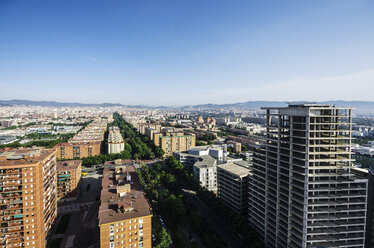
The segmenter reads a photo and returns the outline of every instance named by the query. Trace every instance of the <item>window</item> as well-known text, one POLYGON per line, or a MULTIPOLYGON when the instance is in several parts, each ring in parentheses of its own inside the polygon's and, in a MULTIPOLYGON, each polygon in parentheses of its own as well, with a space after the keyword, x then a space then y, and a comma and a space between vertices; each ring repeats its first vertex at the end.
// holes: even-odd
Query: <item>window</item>
POLYGON ((143 218, 140 218, 139 221, 139 223, 143 223, 143 218))

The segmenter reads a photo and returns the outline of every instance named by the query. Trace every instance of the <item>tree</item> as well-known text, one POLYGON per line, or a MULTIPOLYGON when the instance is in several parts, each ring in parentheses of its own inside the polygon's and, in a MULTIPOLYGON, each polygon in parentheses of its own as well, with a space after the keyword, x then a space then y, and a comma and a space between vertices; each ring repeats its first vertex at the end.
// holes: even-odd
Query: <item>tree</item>
POLYGON ((170 247, 171 242, 172 242, 170 234, 166 231, 166 229, 162 227, 161 230, 162 231, 156 232, 156 240, 157 244, 154 246, 157 248, 166 248, 170 247))

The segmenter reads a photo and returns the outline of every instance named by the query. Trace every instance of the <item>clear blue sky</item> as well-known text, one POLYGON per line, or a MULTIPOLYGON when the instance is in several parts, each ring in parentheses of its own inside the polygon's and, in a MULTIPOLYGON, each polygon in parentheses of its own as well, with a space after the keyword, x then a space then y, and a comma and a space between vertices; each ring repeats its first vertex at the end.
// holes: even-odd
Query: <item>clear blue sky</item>
POLYGON ((295 1, 269 0, 260 1, 212 0, 109 0, 104 1, 84 0, 45 1, 37 0, 0 0, 0 99, 54 100, 58 101, 91 103, 116 102, 125 104, 170 105, 180 105, 206 103, 228 103, 252 100, 374 100, 374 0, 331 0, 295 1))

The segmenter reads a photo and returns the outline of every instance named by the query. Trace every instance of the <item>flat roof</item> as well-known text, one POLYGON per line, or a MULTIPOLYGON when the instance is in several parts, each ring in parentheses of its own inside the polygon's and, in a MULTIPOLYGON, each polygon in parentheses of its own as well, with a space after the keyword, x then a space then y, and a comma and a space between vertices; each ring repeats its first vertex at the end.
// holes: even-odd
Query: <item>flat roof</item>
POLYGON ((119 160, 110 161, 106 161, 104 164, 104 166, 109 167, 107 166, 111 167, 109 166, 127 165, 132 165, 132 160, 128 159, 117 159, 119 160))
POLYGON ((242 177, 246 176, 250 173, 250 169, 242 166, 235 162, 231 163, 229 163, 218 165, 217 167, 237 176, 242 177))
POLYGON ((57 161, 57 171, 63 171, 74 170, 78 168, 82 163, 82 161, 80 160, 68 160, 66 161, 57 161))
POLYGON ((115 179, 117 174, 115 171, 115 166, 106 168, 104 168, 103 172, 101 196, 101 204, 99 210, 99 225, 109 223, 146 216, 152 215, 150 207, 148 202, 144 195, 143 189, 141 185, 134 166, 132 165, 127 166, 125 171, 122 175, 131 175, 131 182, 126 181, 121 183, 115 179), (130 191, 123 196, 120 196, 117 192, 117 187, 129 183, 130 183, 130 191), (121 206, 124 207, 125 211, 120 210, 121 206), (125 210, 130 208, 130 210, 125 210))
POLYGON ((85 141, 75 142, 73 141, 71 142, 60 143, 54 146, 56 147, 73 146, 80 145, 84 145, 99 144, 102 142, 100 141, 85 141))
POLYGON ((261 109, 268 110, 286 109, 293 108, 320 108, 337 109, 356 109, 352 107, 336 107, 335 104, 327 104, 309 103, 298 103, 292 104, 294 103, 289 103, 287 107, 281 107, 283 106, 277 107, 261 107, 261 109))
POLYGON ((195 162, 194 167, 201 168, 206 168, 215 167, 216 165, 216 161, 212 156, 208 155, 205 155, 201 156, 195 156, 200 159, 198 160, 200 161, 195 162))
POLYGON ((15 149, 8 149, 0 151, 0 168, 6 167, 27 165, 34 164, 35 164, 43 160, 56 151, 54 149, 34 148, 17 148, 15 149))

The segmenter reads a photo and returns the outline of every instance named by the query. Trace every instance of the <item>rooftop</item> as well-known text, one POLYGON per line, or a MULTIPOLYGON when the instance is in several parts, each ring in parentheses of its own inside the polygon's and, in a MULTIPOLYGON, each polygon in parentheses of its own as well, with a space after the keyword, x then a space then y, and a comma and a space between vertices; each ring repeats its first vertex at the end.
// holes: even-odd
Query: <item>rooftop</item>
POLYGON ((82 164, 82 161, 80 160, 68 160, 66 161, 58 161, 57 164, 57 171, 64 171, 73 170, 78 168, 78 166, 82 164))
POLYGON ((205 155, 201 156, 195 156, 199 158, 199 162, 198 160, 194 165, 195 167, 202 168, 214 167, 217 166, 216 161, 212 156, 208 155, 205 155))
POLYGON ((19 148, 15 149, 8 149, 0 151, 0 168, 7 166, 15 166, 22 165, 35 164, 43 160, 55 152, 54 149, 32 148, 19 148))
POLYGON ((124 170, 118 171, 116 173, 116 166, 104 168, 102 181, 101 200, 101 204, 99 210, 99 224, 109 223, 151 215, 151 210, 148 202, 145 196, 135 169, 134 165, 127 165, 124 170))
POLYGON ((71 141, 73 142, 60 143, 55 146, 56 147, 72 146, 81 145, 86 145, 99 144, 102 142, 100 141, 89 141, 75 142, 71 141))
POLYGON ((246 162, 244 161, 239 161, 241 162, 225 163, 227 164, 218 165, 217 167, 226 171, 230 173, 240 177, 244 177, 248 175, 250 173, 250 169, 243 166, 243 163, 239 163, 242 162, 246 162))
POLYGON ((309 103, 289 103, 287 107, 261 107, 261 109, 265 109, 263 110, 270 109, 268 110, 275 109, 273 110, 280 109, 299 108, 318 108, 331 109, 335 108, 338 109, 353 109, 355 108, 347 107, 335 107, 335 105, 333 104, 327 104, 309 103))

